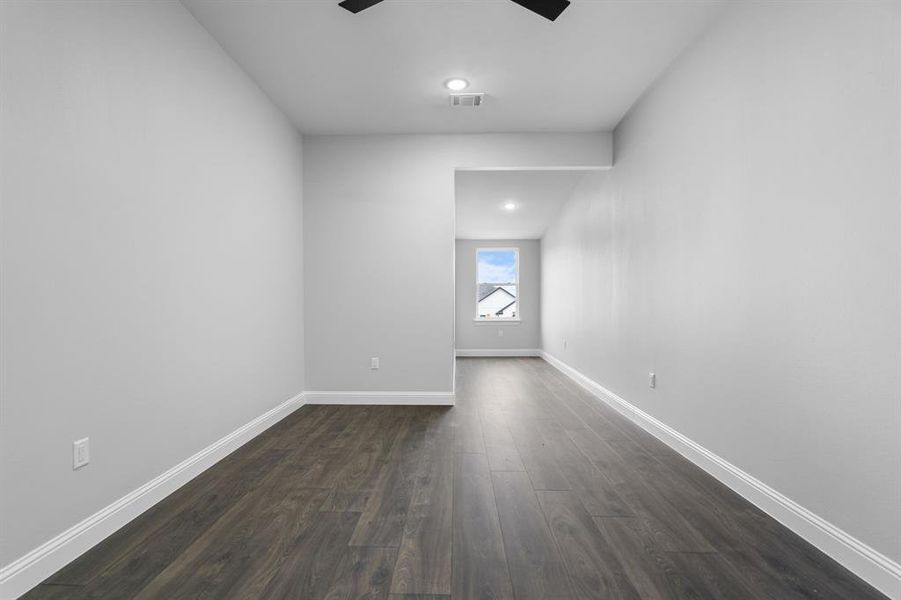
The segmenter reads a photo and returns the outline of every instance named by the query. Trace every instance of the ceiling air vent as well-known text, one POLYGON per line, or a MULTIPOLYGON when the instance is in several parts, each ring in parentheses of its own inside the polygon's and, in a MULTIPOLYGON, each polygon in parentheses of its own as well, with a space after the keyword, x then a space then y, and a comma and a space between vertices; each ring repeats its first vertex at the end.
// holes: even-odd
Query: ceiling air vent
POLYGON ((467 107, 471 108, 478 107, 484 102, 484 93, 459 93, 457 94, 450 94, 450 106, 453 107, 461 107, 459 108, 467 107))

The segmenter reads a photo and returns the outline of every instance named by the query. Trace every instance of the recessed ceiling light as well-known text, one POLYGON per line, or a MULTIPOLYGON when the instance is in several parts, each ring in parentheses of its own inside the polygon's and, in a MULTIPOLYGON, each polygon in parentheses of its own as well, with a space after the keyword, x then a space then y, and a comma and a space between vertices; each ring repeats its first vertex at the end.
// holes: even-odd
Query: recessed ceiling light
POLYGON ((508 211, 512 211, 516 209, 516 204, 513 202, 508 202, 503 205, 504 209, 508 211))
POLYGON ((444 85, 448 89, 452 91, 457 92, 461 91, 468 87, 469 84, 467 80, 460 78, 453 78, 446 81, 444 85))

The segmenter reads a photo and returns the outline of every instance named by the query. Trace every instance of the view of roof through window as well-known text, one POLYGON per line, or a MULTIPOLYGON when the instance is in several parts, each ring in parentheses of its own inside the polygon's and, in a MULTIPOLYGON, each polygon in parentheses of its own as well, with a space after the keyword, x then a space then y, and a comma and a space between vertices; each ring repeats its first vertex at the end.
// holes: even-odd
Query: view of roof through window
POLYGON ((483 320, 510 320, 518 318, 518 250, 513 247, 503 249, 477 249, 477 318, 483 320))

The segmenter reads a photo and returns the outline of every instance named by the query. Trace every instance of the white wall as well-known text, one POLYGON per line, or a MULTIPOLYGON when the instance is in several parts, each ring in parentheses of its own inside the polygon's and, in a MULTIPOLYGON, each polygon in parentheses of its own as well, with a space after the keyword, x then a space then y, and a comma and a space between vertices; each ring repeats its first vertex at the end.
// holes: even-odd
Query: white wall
POLYGON ((901 308, 899 302, 901 235, 899 36, 899 3, 785 2, 737 6, 669 70, 615 131, 616 167, 606 173, 588 175, 543 239, 543 349, 897 562, 901 557, 901 308), (583 289, 573 302, 564 292, 579 280, 583 289), (658 389, 647 388, 647 372, 657 371, 658 389))
POLYGON ((457 349, 473 350, 512 349, 540 349, 540 241, 535 239, 513 240, 471 240, 457 239, 456 244, 455 274, 456 280, 455 301, 455 344, 457 349), (514 247, 519 249, 519 301, 520 322, 514 323, 475 321, 476 305, 476 249, 492 247, 514 247), (503 331, 503 338, 498 335, 498 331, 503 331))
POLYGON ((294 129, 178 2, 18 2, 0 1, 0 127, 0 196, 2 200, 2 400, 0 404, 0 564, 5 565, 303 389, 301 145, 294 129), (72 470, 72 440, 88 436, 91 440, 92 462, 77 472, 72 470))
POLYGON ((560 167, 609 165, 612 157, 610 134, 496 134, 486 135, 316 136, 304 137, 305 262, 307 389, 318 391, 409 391, 447 392, 453 388, 454 323, 454 168, 459 167, 560 167), (380 371, 369 368, 371 356, 380 356, 380 371), (414 292, 420 301, 412 306, 406 298, 414 292))

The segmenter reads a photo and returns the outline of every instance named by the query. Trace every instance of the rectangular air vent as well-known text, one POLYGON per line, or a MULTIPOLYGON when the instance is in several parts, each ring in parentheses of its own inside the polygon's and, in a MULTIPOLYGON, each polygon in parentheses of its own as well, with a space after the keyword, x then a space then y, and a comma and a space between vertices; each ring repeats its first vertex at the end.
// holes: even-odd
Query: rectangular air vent
POLYGON ((458 94, 450 94, 450 107, 478 107, 483 103, 484 93, 460 93, 458 94))

